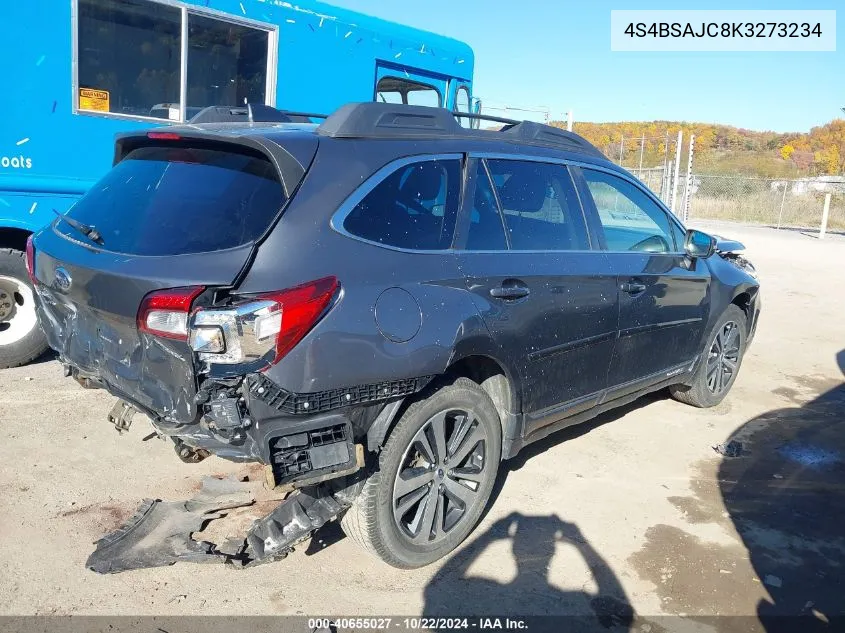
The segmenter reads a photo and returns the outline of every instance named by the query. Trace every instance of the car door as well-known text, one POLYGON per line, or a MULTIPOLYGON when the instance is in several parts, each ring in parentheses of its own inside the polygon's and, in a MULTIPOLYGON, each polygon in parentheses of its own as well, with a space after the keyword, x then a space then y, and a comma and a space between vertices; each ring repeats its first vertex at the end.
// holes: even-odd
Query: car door
POLYGON ((709 304, 710 273, 705 262, 686 257, 683 248, 681 227, 651 194, 631 179, 609 171, 584 167, 573 170, 589 220, 593 221, 611 265, 617 276, 619 304, 619 329, 608 378, 608 386, 614 390, 608 397, 622 395, 663 379, 694 359, 699 352, 709 304))
POLYGON ((592 249, 580 204, 566 166, 535 161, 479 158, 469 160, 467 192, 458 235, 459 267, 479 311, 503 355, 503 360, 518 373, 522 386, 522 409, 526 416, 525 435, 538 428, 593 405, 604 388, 616 333, 617 305, 616 282, 605 254, 592 249))

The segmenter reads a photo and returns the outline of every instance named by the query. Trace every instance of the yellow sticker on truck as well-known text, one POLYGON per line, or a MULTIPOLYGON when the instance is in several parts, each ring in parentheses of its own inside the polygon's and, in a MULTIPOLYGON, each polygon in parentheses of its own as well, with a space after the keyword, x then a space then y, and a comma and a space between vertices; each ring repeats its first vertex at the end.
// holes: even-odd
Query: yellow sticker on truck
POLYGON ((106 112, 110 112, 110 96, 108 91, 103 90, 79 88, 79 109, 84 110, 89 110, 106 112))

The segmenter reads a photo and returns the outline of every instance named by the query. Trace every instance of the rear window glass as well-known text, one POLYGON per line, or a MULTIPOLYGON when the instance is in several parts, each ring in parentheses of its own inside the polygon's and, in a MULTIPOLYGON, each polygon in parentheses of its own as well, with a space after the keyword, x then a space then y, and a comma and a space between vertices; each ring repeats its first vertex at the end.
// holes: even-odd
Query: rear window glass
MULTIPOLYGON (((121 253, 156 256, 216 251, 246 244, 260 237, 270 225, 285 202, 285 196, 276 171, 267 159, 255 154, 189 147, 144 147, 133 151, 90 190, 69 212, 69 216, 83 223, 94 226, 102 237, 102 249, 121 253)), ((86 239, 65 223, 58 222, 58 230, 75 239, 86 239)))

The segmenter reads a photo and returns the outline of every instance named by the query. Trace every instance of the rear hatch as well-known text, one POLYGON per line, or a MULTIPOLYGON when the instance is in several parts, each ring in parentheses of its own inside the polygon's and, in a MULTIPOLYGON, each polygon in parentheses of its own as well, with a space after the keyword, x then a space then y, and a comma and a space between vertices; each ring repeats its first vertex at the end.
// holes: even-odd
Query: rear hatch
POLYGON ((138 330, 139 309, 151 293, 172 297, 187 296, 194 305, 211 303, 216 293, 234 285, 251 262, 254 248, 271 229, 313 157, 318 142, 312 137, 299 138, 294 156, 272 142, 243 139, 184 138, 171 132, 152 137, 126 137, 118 143, 117 165, 69 211, 70 222, 60 218, 34 238, 34 272, 39 296, 39 313, 51 347, 58 351, 63 361, 151 414, 185 424, 195 421, 197 383, 192 352, 185 338, 161 336, 138 330))

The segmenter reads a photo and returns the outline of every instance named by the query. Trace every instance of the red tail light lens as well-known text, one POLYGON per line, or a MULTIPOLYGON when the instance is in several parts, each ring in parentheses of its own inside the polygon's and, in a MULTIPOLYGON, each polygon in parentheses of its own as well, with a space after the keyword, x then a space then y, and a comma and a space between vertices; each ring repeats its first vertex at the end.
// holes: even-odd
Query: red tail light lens
MULTIPOLYGON (((338 279, 331 276, 279 292, 262 295, 262 299, 275 301, 280 307, 281 317, 276 338, 274 364, 284 357, 315 326, 332 300, 339 287, 338 279)), ((262 338, 269 335, 268 329, 275 329, 273 322, 267 324, 262 333, 262 338)))
POLYGON ((315 326, 330 305, 339 288, 339 281, 334 277, 327 277, 282 291, 260 295, 226 307, 200 309, 195 311, 190 321, 189 342, 201 361, 216 365, 262 364, 265 369, 280 360, 315 326))
POLYGON ((25 262, 29 278, 34 287, 36 283, 35 270, 35 252, 33 244, 33 236, 31 235, 27 238, 25 262))
POLYGON ((139 330, 153 335, 178 340, 188 341, 188 319, 193 301, 206 289, 201 286, 166 289, 152 292, 146 295, 141 303, 137 317, 137 325, 139 330))

